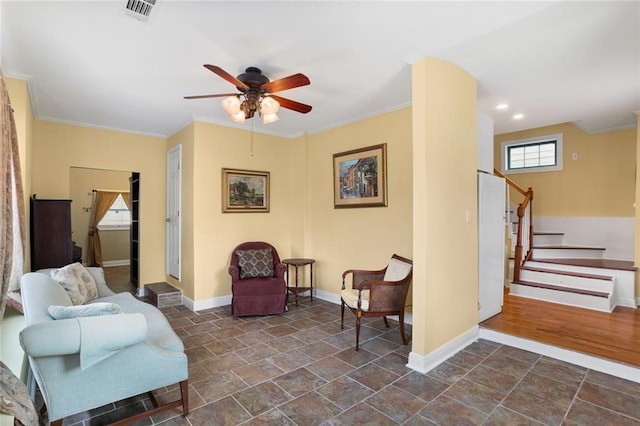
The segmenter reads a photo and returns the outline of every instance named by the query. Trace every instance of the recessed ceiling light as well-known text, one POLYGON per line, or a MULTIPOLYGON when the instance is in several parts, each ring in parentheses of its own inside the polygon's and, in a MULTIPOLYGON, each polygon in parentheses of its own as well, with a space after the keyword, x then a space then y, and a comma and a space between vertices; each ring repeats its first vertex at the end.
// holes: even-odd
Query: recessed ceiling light
POLYGON ((513 119, 518 120, 522 119, 523 117, 524 119, 524 114, 520 113, 518 113, 513 115, 513 119))
POLYGON ((502 104, 498 104, 495 108, 497 110, 504 110, 508 108, 508 104, 504 103, 500 103, 502 104))

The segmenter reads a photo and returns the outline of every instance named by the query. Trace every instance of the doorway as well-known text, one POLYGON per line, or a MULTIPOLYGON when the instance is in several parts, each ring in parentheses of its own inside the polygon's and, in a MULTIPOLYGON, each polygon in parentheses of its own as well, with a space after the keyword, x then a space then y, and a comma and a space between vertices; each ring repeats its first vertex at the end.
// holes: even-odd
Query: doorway
MULTIPOLYGON (((83 167, 70 167, 70 185, 72 238, 76 245, 82 248, 82 262, 86 264, 88 248, 88 234, 93 198, 93 189, 99 189, 125 191, 131 191, 130 180, 135 176, 139 183, 140 174, 135 172, 118 170, 98 169, 83 167)), ((126 281, 135 288, 138 284, 139 271, 137 265, 137 255, 133 259, 132 242, 135 234, 136 249, 139 245, 139 226, 137 222, 136 225, 124 230, 105 231, 100 233, 103 259, 103 267, 112 268, 114 272, 118 269, 118 282, 126 281)), ((136 217, 139 212, 139 186, 136 195, 137 202, 135 207, 136 217)), ((107 276, 109 271, 105 270, 107 276)), ((134 209, 132 205, 132 215, 134 209)))
POLYGON ((180 213, 181 203, 181 145, 179 144, 167 152, 167 194, 166 217, 166 233, 167 237, 166 254, 166 273, 171 276, 179 280, 181 268, 181 217, 180 213))

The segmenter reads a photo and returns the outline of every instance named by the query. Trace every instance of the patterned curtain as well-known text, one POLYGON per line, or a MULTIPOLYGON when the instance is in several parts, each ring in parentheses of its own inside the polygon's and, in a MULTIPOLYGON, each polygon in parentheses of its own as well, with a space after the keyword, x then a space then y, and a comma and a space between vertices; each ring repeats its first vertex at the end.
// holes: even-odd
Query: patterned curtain
POLYGON ((4 315, 8 291, 14 291, 19 289, 19 282, 24 270, 24 221, 25 215, 19 156, 19 151, 15 121, 8 93, 3 77, 0 75, 0 215, 0 276, 1 280, 0 295, 0 320, 4 315))
POLYGON ((89 226, 87 264, 90 266, 102 266, 102 259, 100 239, 98 229, 98 225, 118 196, 119 192, 96 190, 92 208, 92 213, 89 226))

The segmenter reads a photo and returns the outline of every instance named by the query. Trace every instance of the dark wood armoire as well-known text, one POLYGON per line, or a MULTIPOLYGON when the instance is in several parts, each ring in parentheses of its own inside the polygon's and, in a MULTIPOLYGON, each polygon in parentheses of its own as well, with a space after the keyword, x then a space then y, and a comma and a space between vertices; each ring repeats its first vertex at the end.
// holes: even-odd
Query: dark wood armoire
POLYGON ((71 263, 74 259, 71 222, 71 200, 49 199, 37 199, 34 195, 31 199, 30 208, 31 212, 30 227, 31 271, 46 268, 61 267, 71 263))

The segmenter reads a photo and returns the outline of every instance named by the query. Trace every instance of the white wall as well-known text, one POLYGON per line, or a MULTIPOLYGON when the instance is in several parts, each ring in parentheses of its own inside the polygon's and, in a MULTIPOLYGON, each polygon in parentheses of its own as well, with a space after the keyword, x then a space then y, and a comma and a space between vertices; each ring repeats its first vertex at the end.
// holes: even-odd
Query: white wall
POLYGON ((544 216, 542 217, 534 217, 534 231, 539 232, 564 232, 564 245, 570 245, 600 247, 607 249, 602 256, 607 259, 634 261, 634 238, 635 232, 634 217, 563 217, 544 216))

